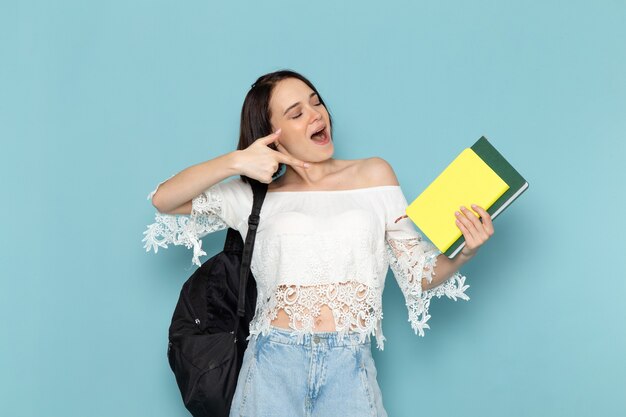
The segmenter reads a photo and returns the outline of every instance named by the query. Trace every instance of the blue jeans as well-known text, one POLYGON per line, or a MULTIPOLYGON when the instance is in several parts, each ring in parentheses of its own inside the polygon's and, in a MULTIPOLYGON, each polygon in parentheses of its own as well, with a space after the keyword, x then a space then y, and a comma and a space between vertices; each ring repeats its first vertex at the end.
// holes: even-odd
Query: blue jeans
POLYGON ((317 332, 312 335, 305 335, 303 341, 298 342, 297 337, 292 331, 272 326, 269 334, 252 337, 245 352, 229 417, 354 417, 388 417, 382 403, 382 395, 376 379, 377 373, 371 351, 371 341, 369 336, 363 344, 356 333, 348 333, 339 341, 336 332, 317 332))

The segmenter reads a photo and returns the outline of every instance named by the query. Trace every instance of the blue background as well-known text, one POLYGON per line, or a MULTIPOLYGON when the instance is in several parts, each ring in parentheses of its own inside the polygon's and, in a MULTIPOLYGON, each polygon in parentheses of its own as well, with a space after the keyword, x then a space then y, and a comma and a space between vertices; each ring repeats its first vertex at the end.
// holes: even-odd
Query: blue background
MULTIPOLYGON (((250 84, 261 74, 287 67, 303 73, 317 85, 335 119, 336 158, 349 160, 379 155, 391 163, 410 201, 464 148, 484 134, 530 182, 530 189, 494 223, 496 233, 462 271, 468 278, 470 301, 433 300, 425 338, 413 335, 398 286, 389 271, 384 298, 385 351, 374 351, 385 405, 390 416, 626 416, 626 320, 624 262, 624 206, 626 107, 626 4, 622 1, 478 1, 297 2, 119 1, 93 2, 64 0, 0 2, 0 171, 2 182, 0 268, 0 416, 187 416, 166 358, 167 330, 181 285, 191 272, 191 252, 181 246, 146 255, 141 242, 144 227, 153 220, 154 209, 145 196, 162 180, 184 168, 236 149, 240 108, 250 84)), ((220 251, 225 231, 203 239, 208 253, 220 251)))

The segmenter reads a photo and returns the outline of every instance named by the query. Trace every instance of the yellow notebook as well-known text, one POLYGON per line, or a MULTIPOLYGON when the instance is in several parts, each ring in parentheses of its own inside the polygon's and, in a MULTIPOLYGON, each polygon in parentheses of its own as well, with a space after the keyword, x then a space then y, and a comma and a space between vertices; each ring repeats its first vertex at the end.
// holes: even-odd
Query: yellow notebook
POLYGON ((460 206, 464 206, 471 210, 471 204, 476 204, 486 210, 510 188, 505 181, 470 148, 466 148, 459 154, 429 186, 407 207, 406 213, 409 217, 441 252, 445 252, 463 235, 456 223, 455 211, 459 211, 460 206))

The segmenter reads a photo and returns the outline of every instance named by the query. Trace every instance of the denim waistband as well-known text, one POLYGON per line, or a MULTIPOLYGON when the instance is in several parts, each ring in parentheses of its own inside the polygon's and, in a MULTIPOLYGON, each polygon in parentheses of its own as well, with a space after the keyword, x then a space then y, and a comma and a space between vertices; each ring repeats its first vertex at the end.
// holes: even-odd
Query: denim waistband
POLYGON ((303 333, 288 329, 277 327, 272 325, 268 334, 266 335, 259 334, 257 337, 284 344, 297 345, 324 345, 330 347, 352 346, 361 345, 371 345, 371 340, 370 335, 352 331, 346 332, 333 331, 323 332, 303 333))

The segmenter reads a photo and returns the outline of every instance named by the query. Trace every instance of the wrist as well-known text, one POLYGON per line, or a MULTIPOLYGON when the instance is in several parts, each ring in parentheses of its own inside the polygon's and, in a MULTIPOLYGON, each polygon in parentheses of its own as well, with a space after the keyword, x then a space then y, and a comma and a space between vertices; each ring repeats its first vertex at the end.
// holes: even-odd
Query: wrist
POLYGON ((461 259, 465 261, 468 261, 474 257, 476 256, 477 250, 476 250, 469 252, 462 250, 459 255, 460 255, 461 259))
POLYGON ((236 150, 226 154, 228 162, 227 164, 232 175, 242 175, 243 173, 242 169, 241 154, 242 150, 236 150))

